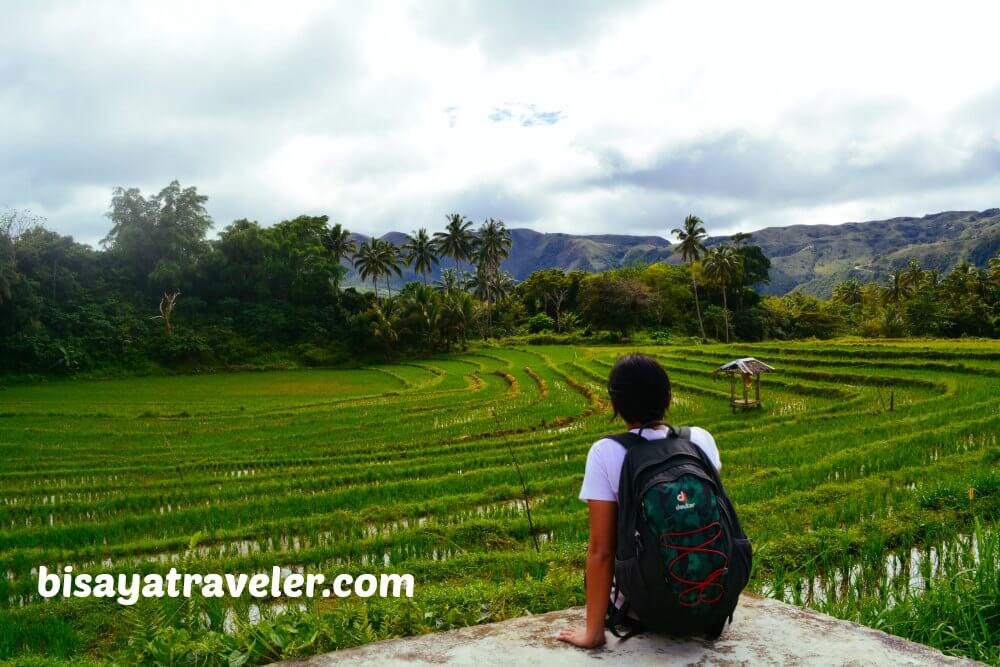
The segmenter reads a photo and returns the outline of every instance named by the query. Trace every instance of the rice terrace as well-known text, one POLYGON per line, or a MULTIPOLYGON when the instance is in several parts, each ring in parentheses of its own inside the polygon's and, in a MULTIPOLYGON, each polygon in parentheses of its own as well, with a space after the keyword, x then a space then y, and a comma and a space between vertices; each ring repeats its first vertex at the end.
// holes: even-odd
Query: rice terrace
MULTIPOLYGON (((583 603, 581 570, 587 550, 587 507, 576 498, 589 444, 612 429, 605 384, 610 367, 626 346, 480 346, 464 352, 353 370, 269 371, 12 385, 0 394, 0 606, 0 659, 42 649, 52 660, 111 654, 170 664, 170 652, 202 655, 204 663, 257 664, 400 636, 493 621, 583 603), (410 572, 416 581, 413 599, 390 600, 144 600, 127 608, 103 599, 41 600, 35 583, 39 564, 82 572, 164 572, 171 567, 208 571, 410 572)), ((668 421, 705 426, 715 435, 723 459, 722 477, 756 549, 751 591, 812 607, 958 654, 997 664, 998 600, 987 593, 1000 568, 1000 541, 993 525, 1000 512, 1000 349, 990 341, 840 341, 641 347, 669 370, 675 393, 668 421), (735 413, 729 406, 729 381, 710 372, 733 358, 753 355, 777 369, 762 379, 762 409, 735 413)))

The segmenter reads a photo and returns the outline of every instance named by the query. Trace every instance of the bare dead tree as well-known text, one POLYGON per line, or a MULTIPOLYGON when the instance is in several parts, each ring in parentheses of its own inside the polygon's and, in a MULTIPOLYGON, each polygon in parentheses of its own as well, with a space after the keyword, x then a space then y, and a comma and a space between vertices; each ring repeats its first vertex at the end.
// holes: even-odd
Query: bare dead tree
POLYGON ((555 312, 555 322, 557 331, 561 331, 561 316, 562 306, 570 291, 570 286, 555 287, 551 291, 544 294, 544 299, 552 304, 555 312))
POLYGON ((180 290, 169 293, 165 292, 162 297, 159 306, 160 315, 152 317, 151 319, 159 319, 163 320, 168 334, 172 333, 173 327, 172 328, 171 318, 177 297, 181 294, 180 290))
POLYGON ((0 212, 0 235, 7 237, 15 254, 18 241, 23 234, 29 230, 44 225, 46 221, 44 217, 34 214, 30 210, 9 208, 0 212))

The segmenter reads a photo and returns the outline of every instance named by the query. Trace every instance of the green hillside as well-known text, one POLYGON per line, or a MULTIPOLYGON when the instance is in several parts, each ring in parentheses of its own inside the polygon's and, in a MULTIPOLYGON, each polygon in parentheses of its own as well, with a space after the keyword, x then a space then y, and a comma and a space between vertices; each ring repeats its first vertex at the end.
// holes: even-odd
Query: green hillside
MULTIPOLYGON (((771 283, 764 291, 781 295, 796 288, 818 296, 829 296, 834 285, 850 277, 855 277, 864 282, 881 281, 894 270, 905 266, 910 258, 917 259, 924 268, 947 272, 963 259, 982 267, 1000 248, 1000 208, 979 212, 962 211, 937 213, 918 218, 895 218, 887 220, 837 225, 797 225, 779 228, 766 228, 753 233, 752 243, 759 245, 772 262, 771 283)), ((712 243, 719 243, 725 239, 713 238, 712 243)))

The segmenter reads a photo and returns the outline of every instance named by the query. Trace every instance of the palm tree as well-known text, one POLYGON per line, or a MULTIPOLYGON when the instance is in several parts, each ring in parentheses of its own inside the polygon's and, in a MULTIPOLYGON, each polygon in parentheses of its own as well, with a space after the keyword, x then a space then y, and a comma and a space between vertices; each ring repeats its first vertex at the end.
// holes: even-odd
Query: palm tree
POLYGON ((421 274, 425 286, 427 282, 426 274, 433 271, 433 267, 439 260, 435 251, 436 247, 425 228, 422 228, 407 236, 407 240, 402 247, 405 262, 407 266, 412 265, 417 273, 421 274))
POLYGON ((390 278, 394 272, 397 276, 403 275, 400 266, 400 256, 399 249, 390 241, 383 239, 377 239, 377 253, 380 270, 380 274, 385 276, 387 289, 389 296, 392 296, 390 278))
POLYGON ((701 219, 693 215, 689 215, 684 219, 684 228, 675 228, 670 232, 678 239, 682 260, 690 264, 693 289, 697 315, 702 338, 706 338, 697 292, 697 283, 693 263, 700 259, 705 250, 702 240, 708 237, 701 219))
POLYGON ((510 273, 502 271, 492 275, 489 284, 489 290, 494 302, 502 300, 509 296, 515 285, 515 281, 510 273))
POLYGON ((449 349, 453 341, 458 343, 464 351, 467 346, 468 329, 473 321, 475 308, 472 296, 466 292, 456 290, 445 295, 443 324, 445 341, 449 349))
POLYGON ((888 280, 888 284, 885 295, 887 301, 894 303, 898 303, 902 298, 908 294, 908 288, 905 282, 901 271, 897 271, 890 274, 888 280))
POLYGON ((370 238, 362 244, 353 259, 353 265, 362 280, 372 279, 376 298, 378 300, 377 280, 382 274, 382 266, 379 254, 379 249, 380 239, 370 238))
POLYGON ((326 232, 322 239, 323 246, 329 254, 338 264, 345 258, 357 252, 357 245, 350 232, 338 223, 326 232))
POLYGON ((862 286, 860 282, 857 278, 852 277, 838 284, 833 291, 832 298, 839 303, 848 306, 854 305, 862 302, 863 296, 862 286))
POLYGON ((900 278, 903 287, 908 290, 915 290, 923 285, 926 279, 926 273, 915 258, 911 258, 908 263, 907 268, 901 273, 900 278))
POLYGON ((988 273, 970 264, 967 260, 963 259, 960 263, 953 268, 947 279, 954 285, 959 285, 966 293, 975 294, 982 296, 986 294, 988 279, 988 273))
POLYGON ((501 262, 508 257, 512 244, 512 238, 510 232, 506 227, 503 221, 489 218, 480 226, 478 241, 475 245, 476 263, 484 265, 490 274, 499 273, 501 262))
POLYGON ((465 288, 470 291, 475 296, 484 301, 489 301, 490 295, 490 277, 484 264, 478 264, 475 272, 469 275, 465 283, 465 288))
POLYGON ((376 304, 368 313, 371 320, 373 337, 381 342, 388 358, 399 337, 398 329, 400 322, 396 307, 391 300, 380 306, 376 304))
POLYGON ((401 308, 406 332, 421 341, 426 351, 432 351, 437 347, 441 339, 441 322, 443 314, 442 300, 429 285, 409 285, 401 294, 401 308))
POLYGON ((441 271, 440 278, 435 283, 435 287, 440 291, 446 295, 459 290, 462 288, 462 278, 460 274, 456 269, 449 268, 441 271))
POLYGON ((706 252, 703 264, 705 275, 720 286, 723 299, 723 311, 726 335, 725 339, 728 344, 730 340, 727 299, 726 294, 728 285, 741 279, 742 269, 742 258, 731 247, 723 245, 709 250, 706 252))
POLYGON ((471 261, 476 238, 470 230, 473 223, 460 214, 454 213, 446 216, 448 222, 444 232, 438 232, 434 234, 434 241, 441 256, 450 257, 454 260, 456 270, 460 261, 471 261))
POLYGON ((741 248, 745 243, 749 242, 752 238, 752 233, 742 232, 738 232, 730 237, 730 241, 733 243, 736 248, 741 248))

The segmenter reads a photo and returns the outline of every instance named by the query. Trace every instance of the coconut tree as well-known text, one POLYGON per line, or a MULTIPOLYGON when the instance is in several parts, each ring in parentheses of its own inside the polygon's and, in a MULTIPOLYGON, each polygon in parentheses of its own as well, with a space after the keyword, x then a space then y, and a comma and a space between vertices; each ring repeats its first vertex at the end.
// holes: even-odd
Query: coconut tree
POLYGON ((512 275, 504 270, 493 274, 490 279, 489 284, 489 291, 493 301, 496 302, 504 299, 508 297, 515 286, 515 282, 512 275))
POLYGON ((380 239, 371 238, 364 242, 362 244, 353 258, 353 265, 362 281, 372 279, 376 300, 378 296, 377 280, 382 274, 383 269, 380 254, 380 239))
POLYGON ((322 243, 328 254, 338 263, 357 252, 357 245, 350 232, 339 223, 327 230, 322 239, 322 243))
POLYGON ((484 264, 478 264, 475 272, 469 275, 465 283, 465 289, 469 290, 476 297, 485 302, 490 300, 491 293, 490 288, 490 276, 487 269, 484 264))
POLYGON ((955 266, 947 278, 952 285, 961 285, 966 293, 985 296, 988 288, 989 275, 988 271, 980 269, 963 259, 960 263, 955 266))
POLYGON ((895 271, 889 275, 888 282, 885 293, 885 297, 886 301, 896 304, 909 293, 909 289, 903 277, 903 271, 895 271))
POLYGON ((904 288, 909 291, 915 290, 923 286, 926 279, 926 273, 915 258, 911 258, 908 263, 906 269, 901 272, 900 276, 900 280, 904 288))
MULTIPOLYGON (((495 303, 507 281, 502 275, 500 268, 502 261, 508 257, 512 244, 512 236, 502 220, 490 218, 483 222, 478 231, 478 237, 474 245, 473 257, 476 267, 475 273, 470 280, 470 287, 477 296, 489 303, 495 303)), ((492 329, 492 310, 487 306, 487 326, 490 333, 492 329)))
POLYGON ((381 342, 388 359, 392 351, 399 338, 399 329, 400 321, 398 311, 394 301, 389 300, 380 306, 376 304, 368 313, 373 338, 381 342))
POLYGON ((402 273, 400 266, 401 259, 399 249, 390 241, 383 239, 377 239, 377 253, 379 261, 381 275, 385 276, 387 290, 390 298, 392 294, 390 280, 393 273, 401 277, 402 273))
POLYGON ((742 276, 742 257, 736 253, 732 247, 723 245, 713 248, 706 252, 703 263, 703 268, 705 275, 719 286, 722 294, 725 329, 725 339, 728 344, 730 340, 730 329, 728 317, 728 309, 726 293, 728 286, 741 280, 742 276))
POLYGON ((441 270, 440 278, 434 283, 436 288, 445 295, 461 290, 463 286, 462 275, 455 269, 449 268, 441 270))
POLYGON ((441 256, 450 257, 454 260, 456 270, 460 261, 471 261, 475 243, 475 237, 471 231, 473 223, 460 214, 454 213, 446 216, 448 221, 445 230, 434 234, 434 241, 441 256))
POLYGON ((851 306, 862 302, 863 296, 863 290, 860 281, 853 277, 838 284, 833 290, 832 296, 833 300, 846 306, 851 306))
POLYGON ((689 215, 685 218, 683 228, 675 228, 670 232, 678 239, 682 260, 690 264, 693 291, 700 331, 702 338, 706 338, 697 291, 697 282, 693 263, 698 261, 705 252, 703 240, 707 238, 707 233, 700 218, 694 215, 689 215))
POLYGON ((407 266, 413 266, 414 270, 421 275, 425 286, 427 282, 427 274, 433 271, 433 266, 439 262, 435 245, 425 228, 422 228, 407 236, 407 240, 402 247, 404 259, 407 266))
POLYGON ((449 348, 453 342, 459 344, 464 352, 467 346, 468 329, 473 321, 475 308, 472 296, 465 291, 455 290, 444 295, 444 312, 443 325, 445 334, 444 339, 449 348))
POLYGON ((741 248, 752 239, 752 233, 742 232, 738 232, 730 237, 730 240, 737 249, 741 248))
POLYGON ((512 244, 512 238, 510 232, 506 227, 503 221, 489 218, 480 226, 478 240, 475 246, 476 263, 484 265, 490 274, 499 274, 501 262, 508 257, 512 244))

